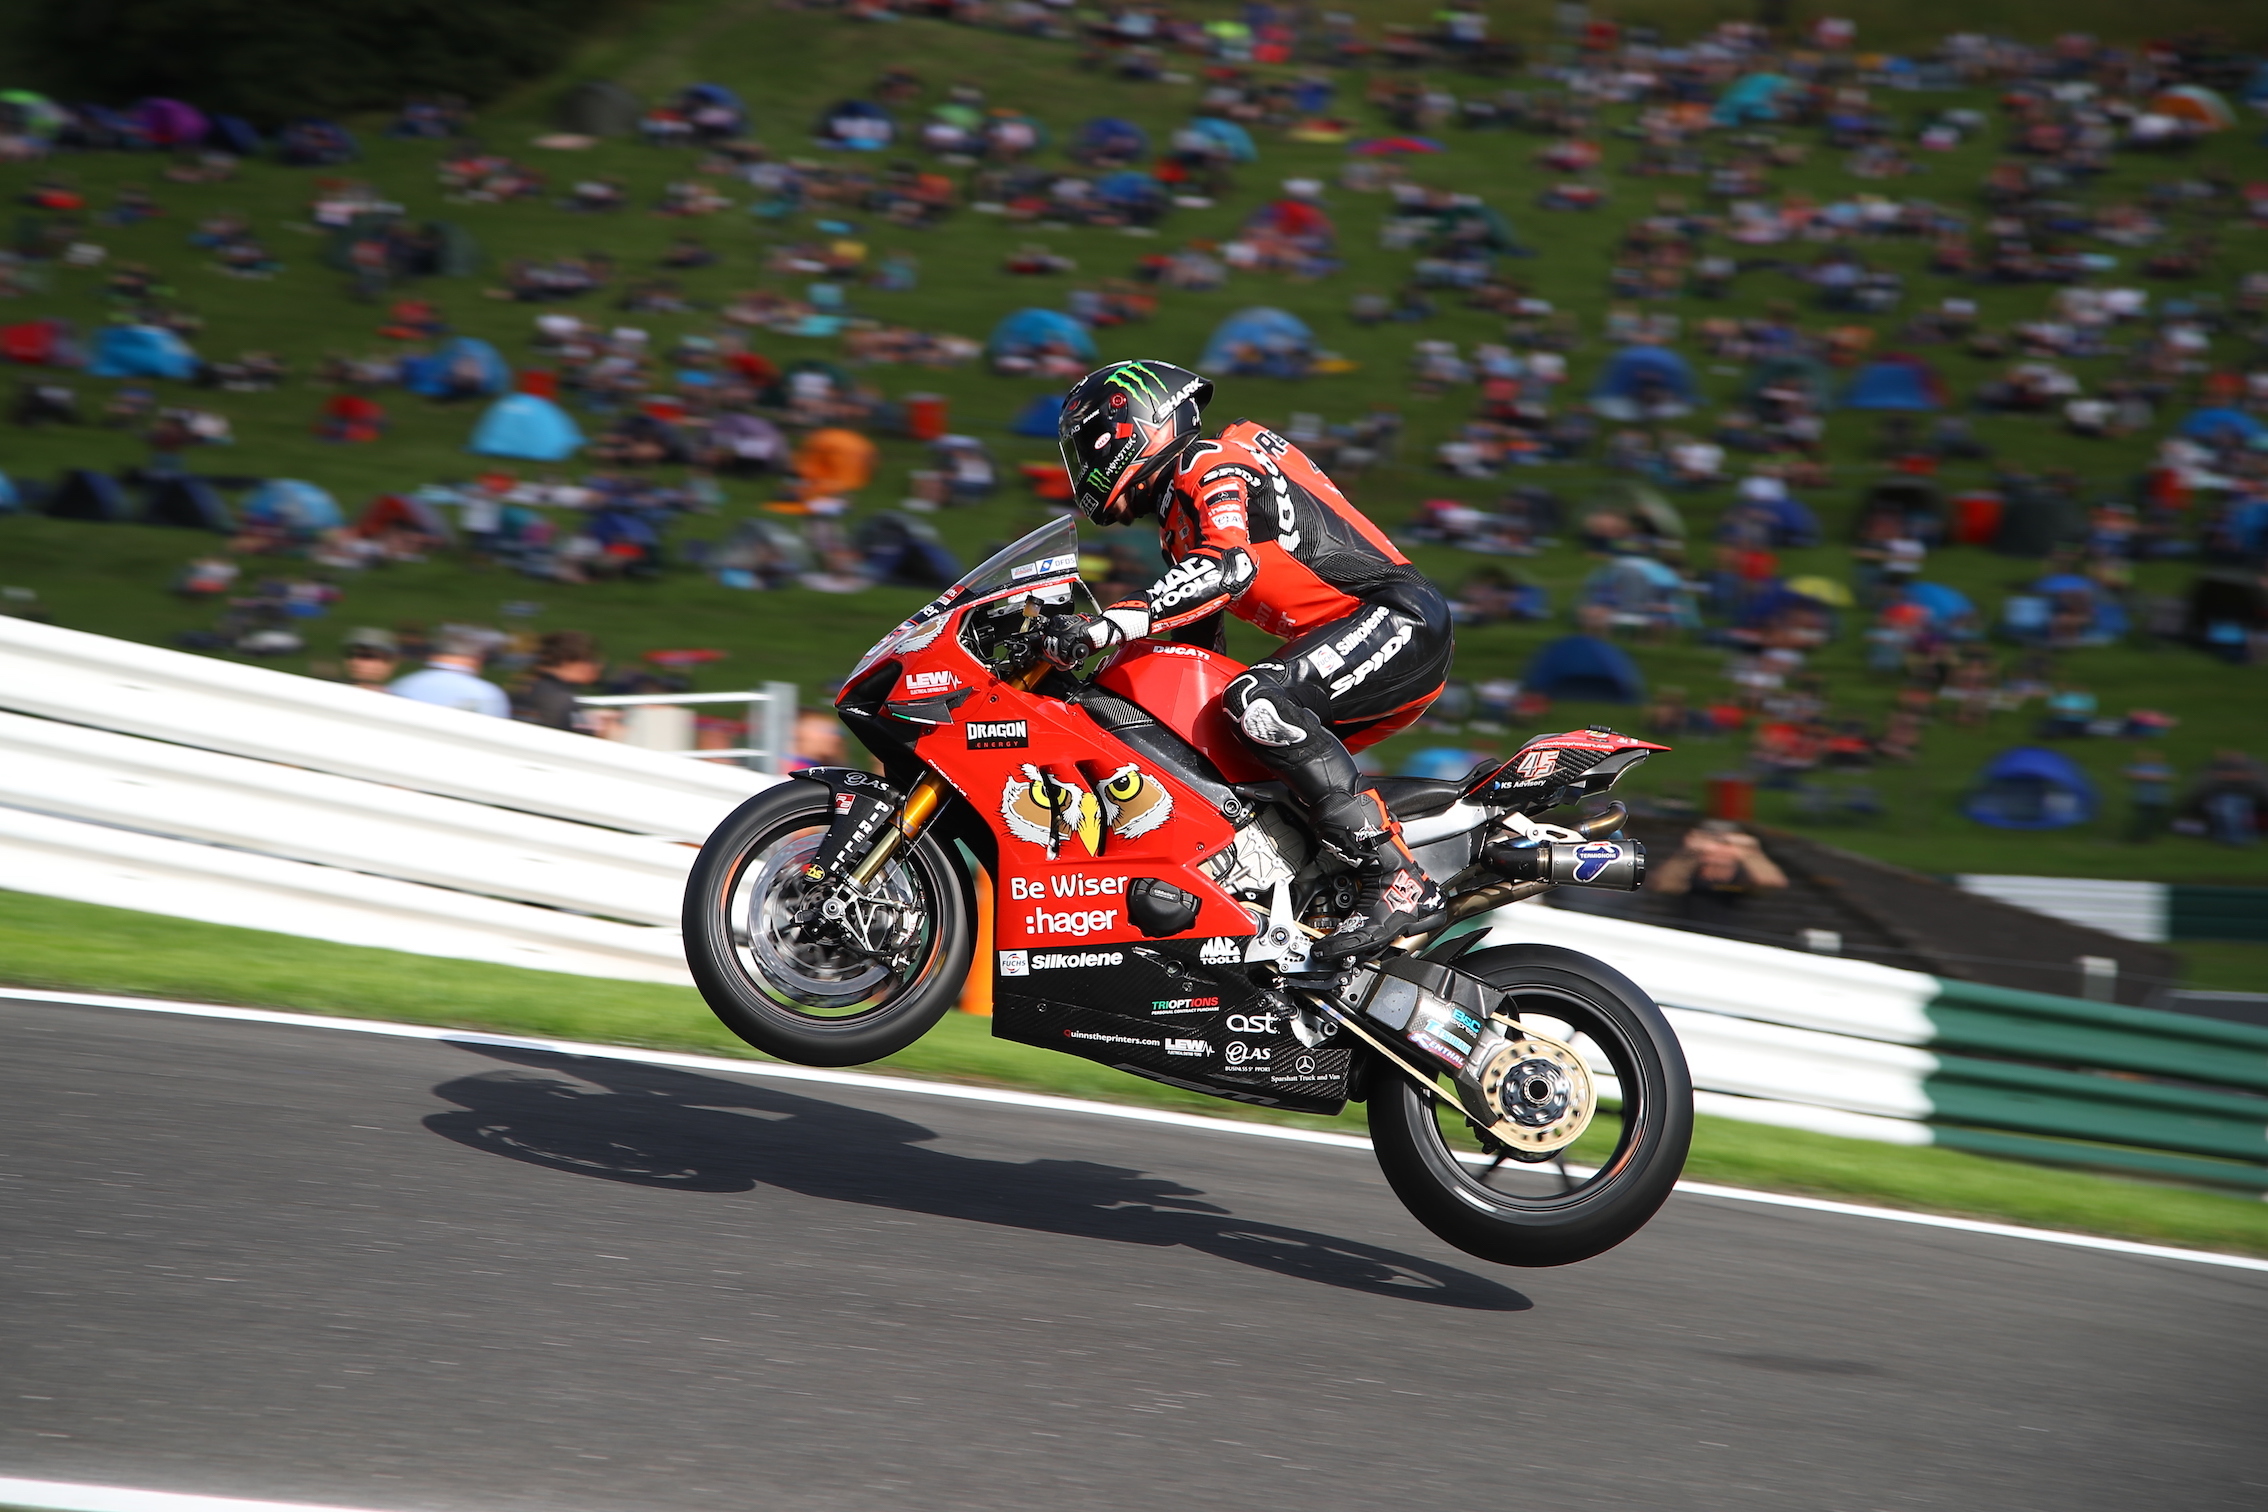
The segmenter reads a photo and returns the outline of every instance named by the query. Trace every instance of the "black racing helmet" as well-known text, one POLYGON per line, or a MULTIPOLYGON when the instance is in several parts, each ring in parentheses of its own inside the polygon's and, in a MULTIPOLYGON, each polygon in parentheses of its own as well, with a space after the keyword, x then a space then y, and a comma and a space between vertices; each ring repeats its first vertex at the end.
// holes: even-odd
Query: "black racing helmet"
POLYGON ((1060 454, 1073 485, 1076 505, 1092 522, 1105 525, 1122 523, 1151 506, 1158 483, 1200 433, 1202 412, 1213 394, 1213 383, 1188 370, 1162 361, 1113 362, 1088 374, 1073 387, 1066 399, 1059 424, 1060 454))

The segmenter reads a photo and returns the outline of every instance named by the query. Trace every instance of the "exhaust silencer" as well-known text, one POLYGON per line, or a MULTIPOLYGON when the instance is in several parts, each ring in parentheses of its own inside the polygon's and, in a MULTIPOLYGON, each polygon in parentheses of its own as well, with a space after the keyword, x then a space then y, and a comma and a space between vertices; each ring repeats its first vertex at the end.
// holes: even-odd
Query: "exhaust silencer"
POLYGON ((1645 848, 1639 842, 1595 840, 1578 843, 1517 844, 1499 841, 1483 850, 1482 863, 1508 880, 1518 882, 1539 881, 1629 891, 1642 886, 1646 868, 1645 848))

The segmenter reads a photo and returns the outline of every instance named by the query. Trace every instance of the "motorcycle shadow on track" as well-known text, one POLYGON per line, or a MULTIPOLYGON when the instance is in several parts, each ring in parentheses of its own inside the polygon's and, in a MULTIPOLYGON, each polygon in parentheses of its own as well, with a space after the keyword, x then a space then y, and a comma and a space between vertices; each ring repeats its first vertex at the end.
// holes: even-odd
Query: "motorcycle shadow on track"
POLYGON ((467 1147, 561 1172, 653 1188, 712 1194, 743 1192, 765 1185, 819 1198, 1078 1237, 1157 1247, 1180 1246, 1282 1275, 1384 1297, 1483 1311, 1523 1311, 1533 1304, 1517 1291, 1466 1271, 1368 1244, 1271 1224, 1243 1222, 1191 1189, 1131 1169, 1068 1160, 997 1161, 923 1147, 936 1133, 912 1121, 763 1085, 630 1062, 457 1041, 455 1048, 550 1073, 492 1072, 450 1080, 433 1090, 462 1109, 426 1117, 426 1129, 467 1147))

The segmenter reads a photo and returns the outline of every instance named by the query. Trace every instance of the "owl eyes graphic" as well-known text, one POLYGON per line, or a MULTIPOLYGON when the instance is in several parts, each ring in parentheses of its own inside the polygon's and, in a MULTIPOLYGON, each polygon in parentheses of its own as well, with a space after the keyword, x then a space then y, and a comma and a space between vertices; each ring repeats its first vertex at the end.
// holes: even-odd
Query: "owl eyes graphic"
POLYGON ((1003 787, 1001 812, 1011 835, 1046 849, 1051 860, 1058 856, 1066 840, 1076 838, 1092 856, 1102 854, 1105 823, 1110 834, 1129 840, 1156 831, 1173 813, 1173 797, 1159 782, 1131 763, 1118 768, 1091 791, 1026 764, 1003 787))
POLYGON ((1064 840, 1076 836, 1091 855, 1101 850, 1100 818, 1093 795, 1081 788, 1068 784, 1027 763, 1022 766, 1022 777, 1012 777, 1004 787, 1001 813, 1011 833, 1021 840, 1045 847, 1051 860, 1057 857, 1064 840))
POLYGON ((1170 817, 1173 806, 1172 795, 1158 783, 1131 763, 1114 772, 1100 784, 1099 790, 1110 819, 1110 833, 1131 839, 1155 830, 1170 817))

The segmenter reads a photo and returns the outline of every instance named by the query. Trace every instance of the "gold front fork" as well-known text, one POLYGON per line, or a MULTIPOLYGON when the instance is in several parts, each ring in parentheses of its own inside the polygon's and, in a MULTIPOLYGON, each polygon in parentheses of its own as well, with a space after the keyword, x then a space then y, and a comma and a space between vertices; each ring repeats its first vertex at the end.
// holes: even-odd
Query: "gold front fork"
POLYGON ((943 778, 932 772, 925 772, 908 796, 894 825, 879 838, 873 847, 851 872, 850 879, 857 887, 866 888, 905 842, 915 839, 951 793, 943 778))

